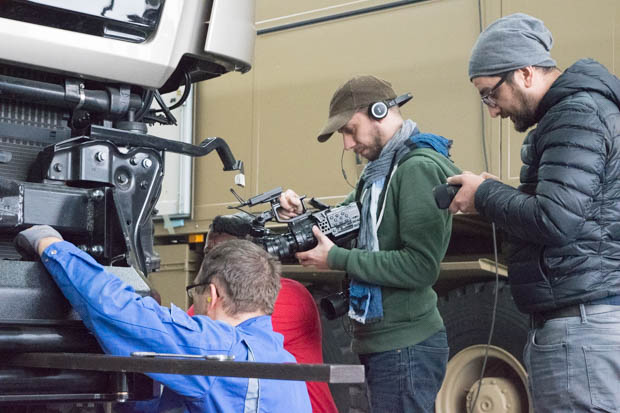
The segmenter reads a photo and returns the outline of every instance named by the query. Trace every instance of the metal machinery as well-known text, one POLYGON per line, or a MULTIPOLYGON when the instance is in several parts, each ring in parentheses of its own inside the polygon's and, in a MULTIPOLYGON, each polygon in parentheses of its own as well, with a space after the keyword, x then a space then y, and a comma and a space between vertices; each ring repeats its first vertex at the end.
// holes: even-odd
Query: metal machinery
POLYGON ((86 2, 55 0, 8 0, 0 3, 0 242, 0 349, 4 361, 0 372, 0 408, 26 403, 81 401, 120 401, 151 396, 157 390, 145 375, 115 371, 88 371, 57 368, 37 369, 7 366, 15 359, 15 352, 62 353, 101 353, 100 348, 39 263, 20 261, 11 241, 17 232, 33 224, 49 224, 144 295, 150 292, 146 275, 159 267, 159 257, 153 250, 152 214, 161 189, 166 151, 200 157, 216 149, 226 170, 242 170, 242 163, 235 159, 223 139, 209 137, 196 146, 148 136, 146 123, 176 123, 160 95, 208 79, 233 71, 246 72, 251 68, 255 35, 254 22, 254 0, 123 0, 90 0, 86 2), (152 102, 160 102, 160 110, 151 110, 152 102))

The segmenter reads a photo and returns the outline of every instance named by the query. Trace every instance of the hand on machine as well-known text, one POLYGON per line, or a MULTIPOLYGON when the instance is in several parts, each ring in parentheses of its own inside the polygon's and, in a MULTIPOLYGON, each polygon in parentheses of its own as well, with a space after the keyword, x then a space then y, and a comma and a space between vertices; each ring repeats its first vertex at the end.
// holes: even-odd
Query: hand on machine
POLYGON ((63 240, 63 238, 53 227, 46 225, 35 225, 18 233, 14 240, 15 245, 17 250, 23 258, 31 260, 39 257, 40 244, 43 239, 47 238, 59 240, 63 240))

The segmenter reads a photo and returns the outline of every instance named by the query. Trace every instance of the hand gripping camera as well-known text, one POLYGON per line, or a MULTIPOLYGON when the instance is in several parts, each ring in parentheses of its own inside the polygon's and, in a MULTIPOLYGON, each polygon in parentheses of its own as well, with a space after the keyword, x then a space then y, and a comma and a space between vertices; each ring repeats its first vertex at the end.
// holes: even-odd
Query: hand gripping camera
POLYGON ((304 196, 301 200, 304 212, 300 215, 288 220, 281 219, 277 212, 280 207, 279 199, 283 188, 279 187, 244 201, 235 192, 231 190, 240 202, 239 206, 231 207, 240 210, 243 206, 251 207, 268 202, 272 208, 258 215, 248 214, 254 217, 251 224, 250 236, 252 241, 257 244, 284 263, 295 263, 295 253, 309 250, 315 247, 318 243, 312 232, 314 224, 338 246, 344 246, 357 237, 360 224, 360 216, 359 209, 356 203, 338 207, 331 207, 313 198, 310 201, 310 205, 317 210, 311 211, 307 210, 304 201, 304 196), (285 233, 277 234, 265 227, 266 223, 273 220, 287 224, 289 230, 285 233))
POLYGON ((461 187, 461 185, 451 184, 446 183, 439 185, 435 186, 432 191, 436 204, 439 209, 447 209, 450 205, 456 194, 461 187))

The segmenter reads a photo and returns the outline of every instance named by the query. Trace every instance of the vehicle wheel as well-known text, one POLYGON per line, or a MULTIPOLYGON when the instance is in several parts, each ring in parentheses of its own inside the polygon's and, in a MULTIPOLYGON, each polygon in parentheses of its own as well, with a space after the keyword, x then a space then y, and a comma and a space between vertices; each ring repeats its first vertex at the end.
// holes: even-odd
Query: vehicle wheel
MULTIPOLYGON (((322 344, 324 363, 329 364, 360 364, 359 358, 351 349, 351 333, 348 327, 347 318, 342 317, 334 320, 329 320, 321 315, 322 330, 323 336, 322 344)), ((340 413, 365 413, 369 412, 365 383, 358 384, 328 384, 335 403, 340 413)), ((323 297, 332 293, 334 291, 328 291, 324 288, 310 288, 311 293, 317 302, 323 297)))
POLYGON ((529 328, 528 317, 516 308, 507 282, 500 281, 498 288, 498 297, 494 330, 491 345, 487 350, 488 338, 492 317, 495 283, 491 282, 471 284, 451 291, 439 299, 438 306, 445 323, 450 349, 450 356, 445 379, 436 401, 436 413, 474 412, 526 413, 532 411, 532 403, 527 387, 527 374, 522 363, 522 355, 529 328), (482 367, 486 353, 489 352, 483 379, 479 381, 482 367), (471 406, 478 392, 478 386, 480 390, 475 406, 471 406))

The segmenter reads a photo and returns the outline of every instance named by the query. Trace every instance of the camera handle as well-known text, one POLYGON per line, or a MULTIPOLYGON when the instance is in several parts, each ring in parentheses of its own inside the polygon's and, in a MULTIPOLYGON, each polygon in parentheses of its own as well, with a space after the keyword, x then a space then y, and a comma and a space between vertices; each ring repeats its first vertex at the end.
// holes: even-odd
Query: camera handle
POLYGON ((309 202, 310 202, 311 206, 319 210, 325 210, 329 209, 329 205, 328 205, 313 197, 314 198, 311 198, 309 202))
POLYGON ((271 190, 245 200, 230 187, 231 192, 239 202, 239 206, 230 206, 227 208, 237 209, 244 212, 241 208, 247 206, 251 207, 268 202, 271 206, 270 212, 261 214, 257 219, 259 224, 263 225, 267 222, 273 219, 280 223, 290 223, 296 221, 302 217, 306 217, 309 213, 304 202, 306 196, 304 195, 300 197, 303 213, 291 219, 281 219, 277 211, 281 206, 279 200, 282 190, 281 186, 271 190))
POLYGON ((303 218, 307 217, 310 213, 307 209, 304 201, 306 197, 305 195, 300 196, 300 200, 302 207, 302 214, 301 214, 290 219, 281 219, 277 211, 281 206, 277 198, 270 201, 272 215, 275 220, 280 223, 291 223, 303 218))

